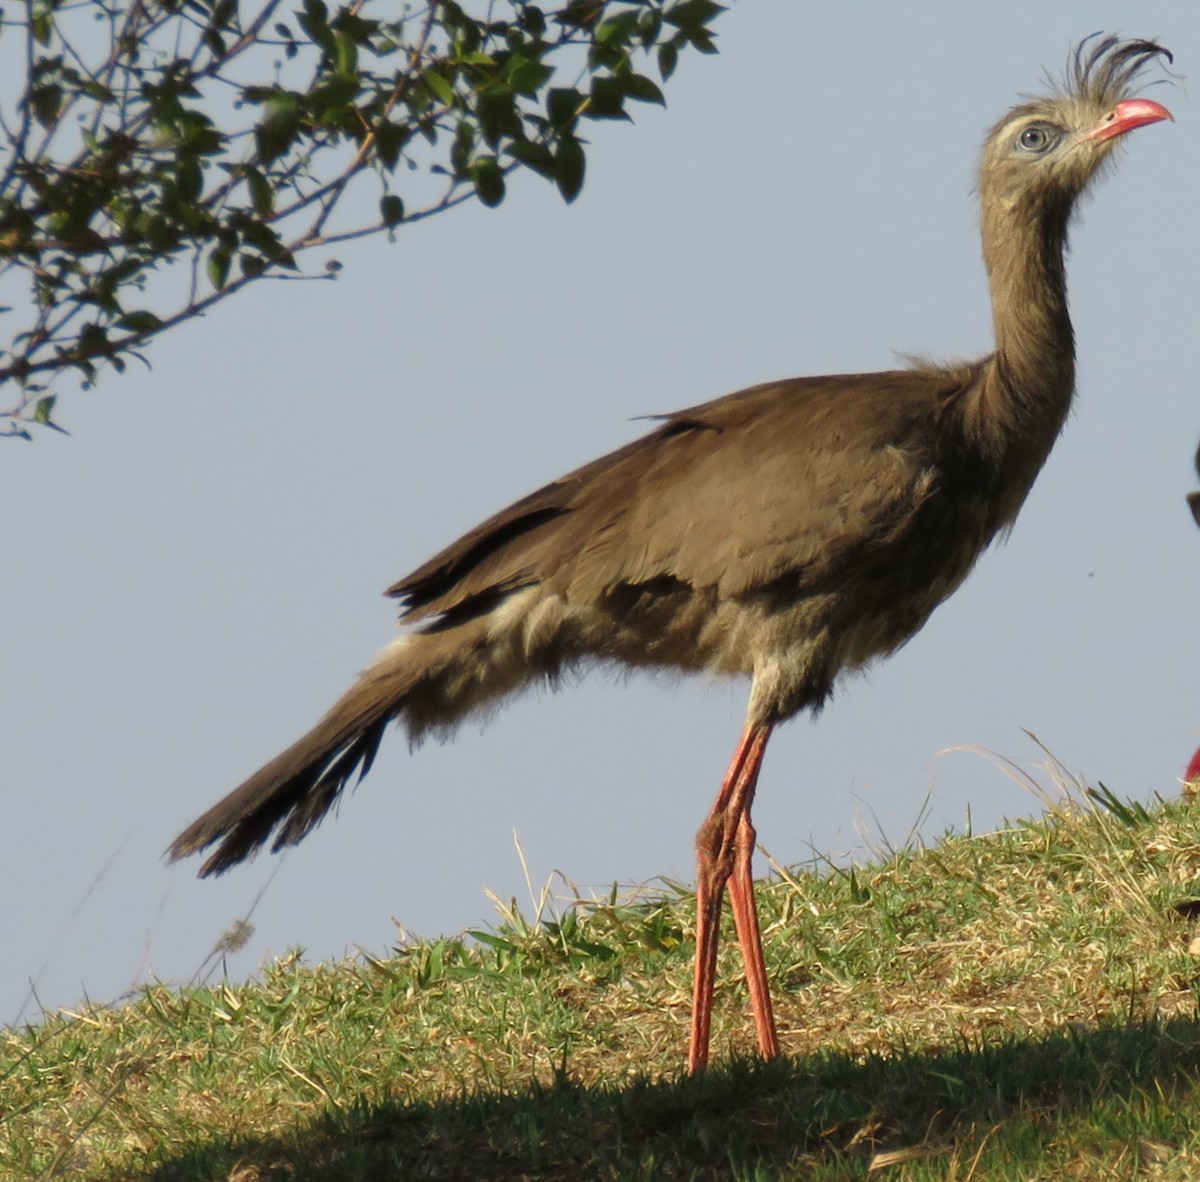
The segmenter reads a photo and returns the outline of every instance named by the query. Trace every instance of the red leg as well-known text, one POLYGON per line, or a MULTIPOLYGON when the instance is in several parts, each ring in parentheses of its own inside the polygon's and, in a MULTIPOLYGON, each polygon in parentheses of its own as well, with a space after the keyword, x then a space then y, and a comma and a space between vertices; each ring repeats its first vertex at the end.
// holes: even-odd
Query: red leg
POLYGON ((749 805, 740 820, 736 836, 735 864, 728 886, 736 928, 742 952, 750 1001, 762 1057, 769 1060, 781 1054, 767 978, 752 878, 752 857, 755 846, 756 832, 749 818, 749 805))
POLYGON ((722 897, 728 884, 762 1053, 768 1059, 780 1053, 767 987, 751 875, 751 861, 755 835, 749 816, 770 726, 746 726, 715 803, 697 837, 697 940, 689 1063, 689 1072, 699 1072, 707 1065, 722 897))

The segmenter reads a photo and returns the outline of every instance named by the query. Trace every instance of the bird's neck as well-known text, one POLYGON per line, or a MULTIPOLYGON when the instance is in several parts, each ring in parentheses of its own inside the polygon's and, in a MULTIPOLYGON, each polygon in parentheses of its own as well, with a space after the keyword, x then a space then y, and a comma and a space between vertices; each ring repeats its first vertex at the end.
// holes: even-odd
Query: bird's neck
POLYGON ((1030 482, 1045 459, 1067 416, 1074 389, 1074 336, 1068 312, 1064 257, 1069 206, 1032 210, 985 201, 982 227, 985 258, 992 300, 996 348, 985 375, 976 425, 981 443, 996 462, 1031 467, 1030 482))

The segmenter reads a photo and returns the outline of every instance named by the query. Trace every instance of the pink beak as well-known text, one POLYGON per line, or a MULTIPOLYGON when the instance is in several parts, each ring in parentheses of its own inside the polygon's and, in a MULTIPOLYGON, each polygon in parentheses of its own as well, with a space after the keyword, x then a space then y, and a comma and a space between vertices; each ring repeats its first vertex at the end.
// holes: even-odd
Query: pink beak
POLYGON ((1101 120, 1096 126, 1082 135, 1082 140, 1101 142, 1127 133, 1139 127, 1165 120, 1173 121, 1173 116, 1165 107, 1149 99, 1136 98, 1119 102, 1101 120))

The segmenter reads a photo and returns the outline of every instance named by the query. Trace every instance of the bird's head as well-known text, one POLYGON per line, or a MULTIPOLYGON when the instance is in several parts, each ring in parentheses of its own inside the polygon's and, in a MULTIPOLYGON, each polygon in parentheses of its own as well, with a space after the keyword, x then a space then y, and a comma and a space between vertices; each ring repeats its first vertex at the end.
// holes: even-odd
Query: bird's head
POLYGON ((1172 118, 1168 110, 1157 102, 1133 94, 1138 76, 1149 63, 1161 58, 1171 63, 1172 54, 1155 42, 1094 35, 1078 44, 1071 57, 1064 80, 1043 96, 1032 98, 1017 106, 994 126, 985 142, 980 165, 979 187, 985 210, 1047 214, 1063 233, 1072 207, 1122 137, 1133 129, 1172 118))

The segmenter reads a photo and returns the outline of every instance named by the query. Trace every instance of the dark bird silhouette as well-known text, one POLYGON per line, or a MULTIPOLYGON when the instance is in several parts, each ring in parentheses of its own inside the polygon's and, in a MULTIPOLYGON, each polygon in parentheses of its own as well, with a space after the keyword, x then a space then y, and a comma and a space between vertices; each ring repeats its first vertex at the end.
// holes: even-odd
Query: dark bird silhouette
POLYGON ((168 850, 172 860, 217 844, 199 873, 222 873, 272 839, 273 851, 299 841, 321 820, 353 777, 367 774, 388 723, 399 720, 411 740, 452 731, 464 717, 535 681, 554 683, 565 669, 592 661, 751 677, 745 729, 711 812, 698 833, 697 951, 689 1069, 707 1062, 720 909, 728 885, 761 1051, 768 1058, 779 1054, 753 894, 751 804, 771 729, 803 710, 819 711, 840 673, 861 667, 905 643, 965 577, 986 545, 1012 523, 1064 423, 1074 391, 1074 347, 1065 286, 1064 255, 1072 210, 1122 135, 1171 116, 1162 105, 1130 94, 1140 70, 1168 52, 1155 42, 1094 36, 1074 50, 1063 85, 1010 111, 992 129, 983 147, 978 183, 984 256, 993 306, 996 351, 974 363, 766 383, 666 417, 653 432, 549 484, 493 516, 390 588, 410 629, 384 650, 314 728, 183 831, 168 850))
MULTIPOLYGON (((1184 775, 1184 785, 1200 785, 1200 748, 1198 748, 1190 760, 1184 775)), ((1200 490, 1187 494, 1187 500, 1198 526, 1200 526, 1200 490)), ((1198 477, 1200 475, 1200 448, 1198 448, 1195 458, 1195 465, 1198 477)))
MULTIPOLYGON (((1192 511, 1194 517, 1198 526, 1200 526, 1200 490, 1187 495, 1187 500, 1192 511)), ((1198 448, 1195 459, 1195 466, 1199 477, 1200 475, 1200 448, 1198 448)))

